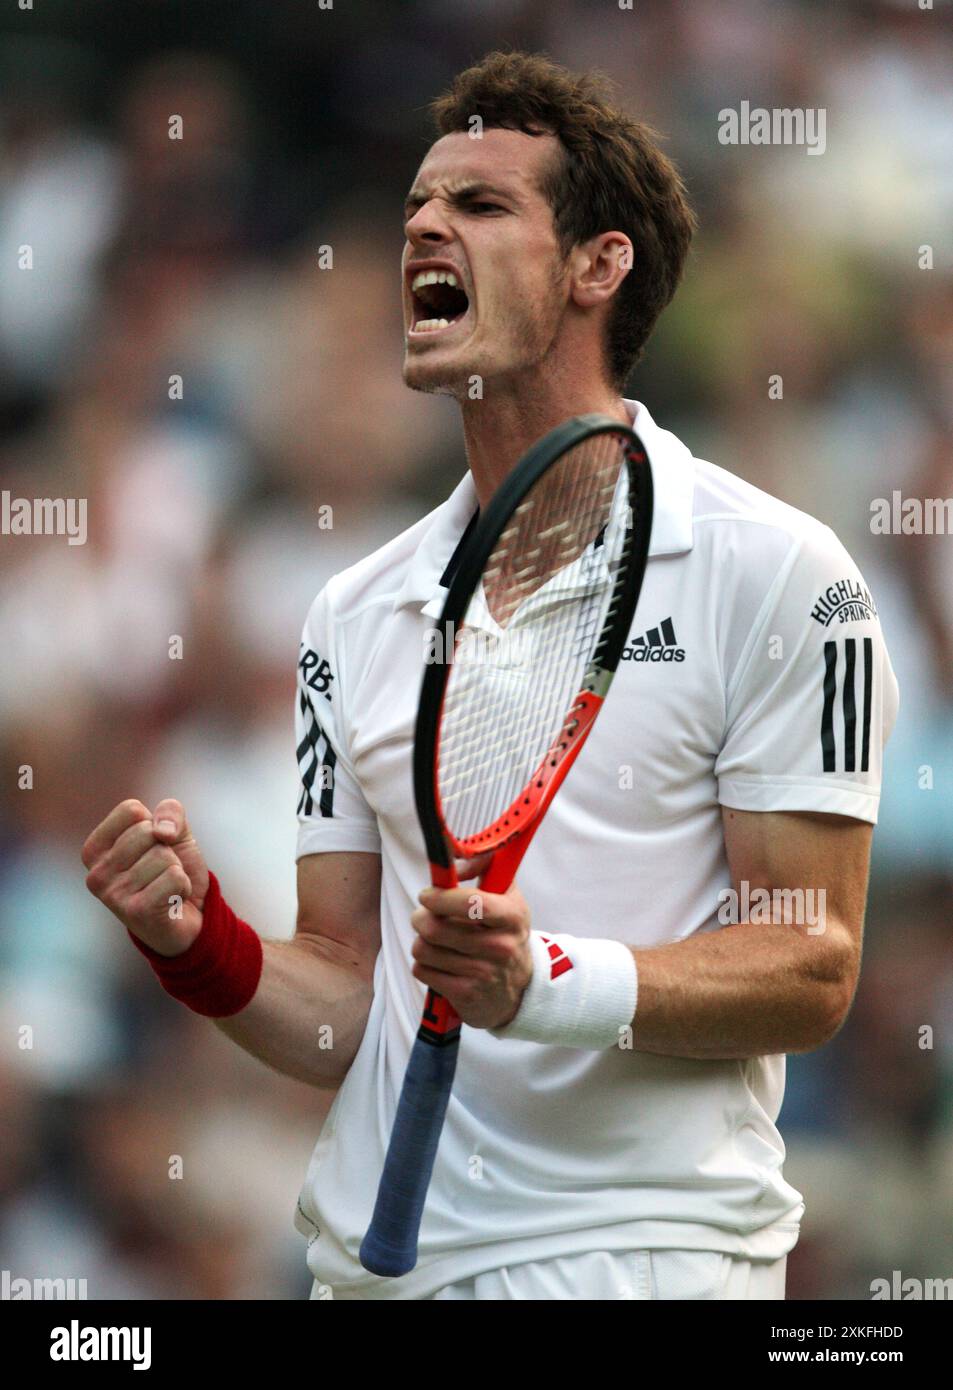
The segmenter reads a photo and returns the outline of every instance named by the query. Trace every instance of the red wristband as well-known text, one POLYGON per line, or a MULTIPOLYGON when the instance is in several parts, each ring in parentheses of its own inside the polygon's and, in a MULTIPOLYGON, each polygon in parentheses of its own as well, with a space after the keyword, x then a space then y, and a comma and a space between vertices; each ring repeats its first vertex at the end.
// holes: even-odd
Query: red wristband
POLYGON ((223 899, 217 878, 210 872, 208 892, 203 907, 203 922, 199 934, 187 950, 175 957, 164 956, 151 949, 130 932, 130 939, 148 961, 166 992, 195 1012, 208 1017, 219 1018, 236 1014, 248 1004, 257 990, 262 968, 263 954, 261 940, 253 928, 239 918, 223 899))

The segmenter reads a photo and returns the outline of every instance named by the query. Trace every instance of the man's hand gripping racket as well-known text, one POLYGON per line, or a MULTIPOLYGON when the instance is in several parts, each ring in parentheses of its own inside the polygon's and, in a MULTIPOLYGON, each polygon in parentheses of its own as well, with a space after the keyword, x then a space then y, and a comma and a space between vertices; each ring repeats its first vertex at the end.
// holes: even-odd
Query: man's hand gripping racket
MULTIPOLYGON (((455 857, 494 856, 480 879, 480 889, 503 894, 602 708, 632 622, 647 561, 652 519, 652 481, 649 463, 636 433, 608 417, 588 414, 557 427, 529 451, 497 491, 462 553, 439 623, 447 659, 425 667, 415 732, 414 767, 415 801, 436 888, 456 887, 455 857)), ((371 1223, 359 1250, 363 1267, 379 1275, 398 1276, 415 1267, 421 1218, 452 1088, 460 1039, 460 1020, 448 1001, 429 989, 404 1081, 371 1223)))

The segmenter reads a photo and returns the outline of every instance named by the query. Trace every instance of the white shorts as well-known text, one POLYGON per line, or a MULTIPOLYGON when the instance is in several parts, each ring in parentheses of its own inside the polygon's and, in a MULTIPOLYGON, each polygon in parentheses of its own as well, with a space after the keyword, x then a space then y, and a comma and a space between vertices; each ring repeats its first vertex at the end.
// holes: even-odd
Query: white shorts
POLYGON ((619 1253, 599 1252, 519 1264, 481 1273, 428 1295, 430 1300, 542 1301, 695 1300, 784 1300, 786 1257, 770 1261, 750 1261, 717 1251, 660 1249, 619 1253))

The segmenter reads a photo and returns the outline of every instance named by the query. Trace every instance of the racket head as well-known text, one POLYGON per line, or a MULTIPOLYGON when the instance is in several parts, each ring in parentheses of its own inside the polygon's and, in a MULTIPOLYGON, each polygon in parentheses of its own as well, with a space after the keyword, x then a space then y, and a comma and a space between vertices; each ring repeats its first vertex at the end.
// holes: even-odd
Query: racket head
POLYGON ((453 859, 498 849, 537 823, 588 733, 614 676, 631 625, 647 562, 652 520, 652 476, 647 454, 634 430, 605 415, 586 415, 567 420, 534 445, 499 488, 464 547, 437 625, 434 658, 425 666, 414 741, 414 787, 417 812, 435 879, 453 867, 453 859), (485 656, 503 645, 525 649, 514 667, 485 656), (473 650, 464 663, 462 653, 468 632, 473 650))

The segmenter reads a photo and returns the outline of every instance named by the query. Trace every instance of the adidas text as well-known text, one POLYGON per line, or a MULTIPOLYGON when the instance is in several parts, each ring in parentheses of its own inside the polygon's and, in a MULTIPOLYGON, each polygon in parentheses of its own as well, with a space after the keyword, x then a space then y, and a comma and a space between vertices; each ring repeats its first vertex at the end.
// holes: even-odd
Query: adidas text
POLYGON ((633 645, 625 648, 621 655, 621 660, 632 660, 640 662, 682 662, 685 658, 685 652, 683 648, 667 647, 650 647, 633 645))

